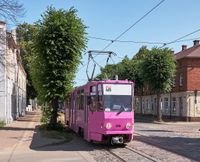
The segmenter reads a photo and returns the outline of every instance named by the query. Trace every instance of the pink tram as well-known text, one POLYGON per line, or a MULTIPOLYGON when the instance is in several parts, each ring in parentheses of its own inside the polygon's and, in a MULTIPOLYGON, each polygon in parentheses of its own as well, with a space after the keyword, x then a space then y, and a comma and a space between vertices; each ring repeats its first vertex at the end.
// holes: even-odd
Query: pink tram
POLYGON ((69 126, 72 130, 81 135, 84 139, 88 141, 103 142, 108 142, 112 144, 121 144, 126 143, 132 140, 134 129, 134 121, 133 102, 134 86, 133 82, 126 80, 103 80, 101 81, 92 81, 83 86, 79 87, 72 91, 68 99, 65 103, 65 121, 69 126))

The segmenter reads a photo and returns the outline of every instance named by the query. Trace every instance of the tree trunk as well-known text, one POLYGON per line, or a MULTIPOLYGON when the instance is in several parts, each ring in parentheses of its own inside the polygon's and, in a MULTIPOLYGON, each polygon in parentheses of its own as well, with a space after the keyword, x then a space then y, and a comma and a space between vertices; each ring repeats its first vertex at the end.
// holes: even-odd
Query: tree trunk
POLYGON ((52 106, 53 110, 51 115, 51 119, 50 123, 53 127, 56 126, 57 122, 57 118, 58 114, 57 116, 58 106, 58 98, 56 98, 52 100, 52 106))
POLYGON ((162 117, 161 108, 160 97, 161 95, 159 91, 157 94, 157 119, 158 121, 162 121, 162 117))

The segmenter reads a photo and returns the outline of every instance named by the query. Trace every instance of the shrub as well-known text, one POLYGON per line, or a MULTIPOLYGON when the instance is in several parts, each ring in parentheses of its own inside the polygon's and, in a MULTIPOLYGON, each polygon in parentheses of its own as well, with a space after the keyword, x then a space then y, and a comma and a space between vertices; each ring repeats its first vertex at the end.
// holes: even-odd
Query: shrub
POLYGON ((4 121, 0 121, 0 128, 5 126, 5 122, 4 121))
POLYGON ((52 108, 51 108, 47 106, 42 106, 42 113, 41 122, 45 124, 49 124, 51 119, 52 108))

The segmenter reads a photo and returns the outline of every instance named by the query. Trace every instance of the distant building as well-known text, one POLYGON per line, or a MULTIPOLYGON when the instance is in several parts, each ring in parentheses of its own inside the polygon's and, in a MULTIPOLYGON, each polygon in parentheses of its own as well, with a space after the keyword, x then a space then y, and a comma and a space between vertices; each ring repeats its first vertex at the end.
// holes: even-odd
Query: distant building
MULTIPOLYGON (((161 94, 161 105, 163 117, 169 118, 173 118, 181 120, 190 121, 200 121, 200 47, 199 40, 195 40, 193 46, 189 48, 185 45, 182 46, 182 50, 174 55, 177 61, 176 68, 177 69, 175 78, 173 80, 173 87, 171 93, 161 94)), ((146 88, 143 93, 143 95, 136 95, 135 100, 135 113, 152 115, 156 115, 156 101, 157 99, 155 95, 146 88)))
POLYGON ((8 32, 6 28, 6 23, 1 21, 0 22, 0 120, 2 120, 8 123, 17 118, 25 113, 26 101, 26 74, 22 65, 20 54, 20 50, 17 44, 16 39, 16 30, 11 31, 13 32, 8 32))

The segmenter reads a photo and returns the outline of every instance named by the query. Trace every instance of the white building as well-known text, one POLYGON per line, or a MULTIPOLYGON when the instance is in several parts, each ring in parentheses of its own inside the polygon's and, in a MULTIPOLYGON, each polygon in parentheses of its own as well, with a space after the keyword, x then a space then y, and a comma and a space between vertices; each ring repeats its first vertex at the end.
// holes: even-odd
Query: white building
POLYGON ((11 33, 7 31, 5 22, 0 21, 0 120, 2 120, 8 123, 17 118, 25 113, 26 101, 26 74, 23 67, 21 62, 20 51, 18 46, 16 42, 16 32, 14 29, 11 33))

